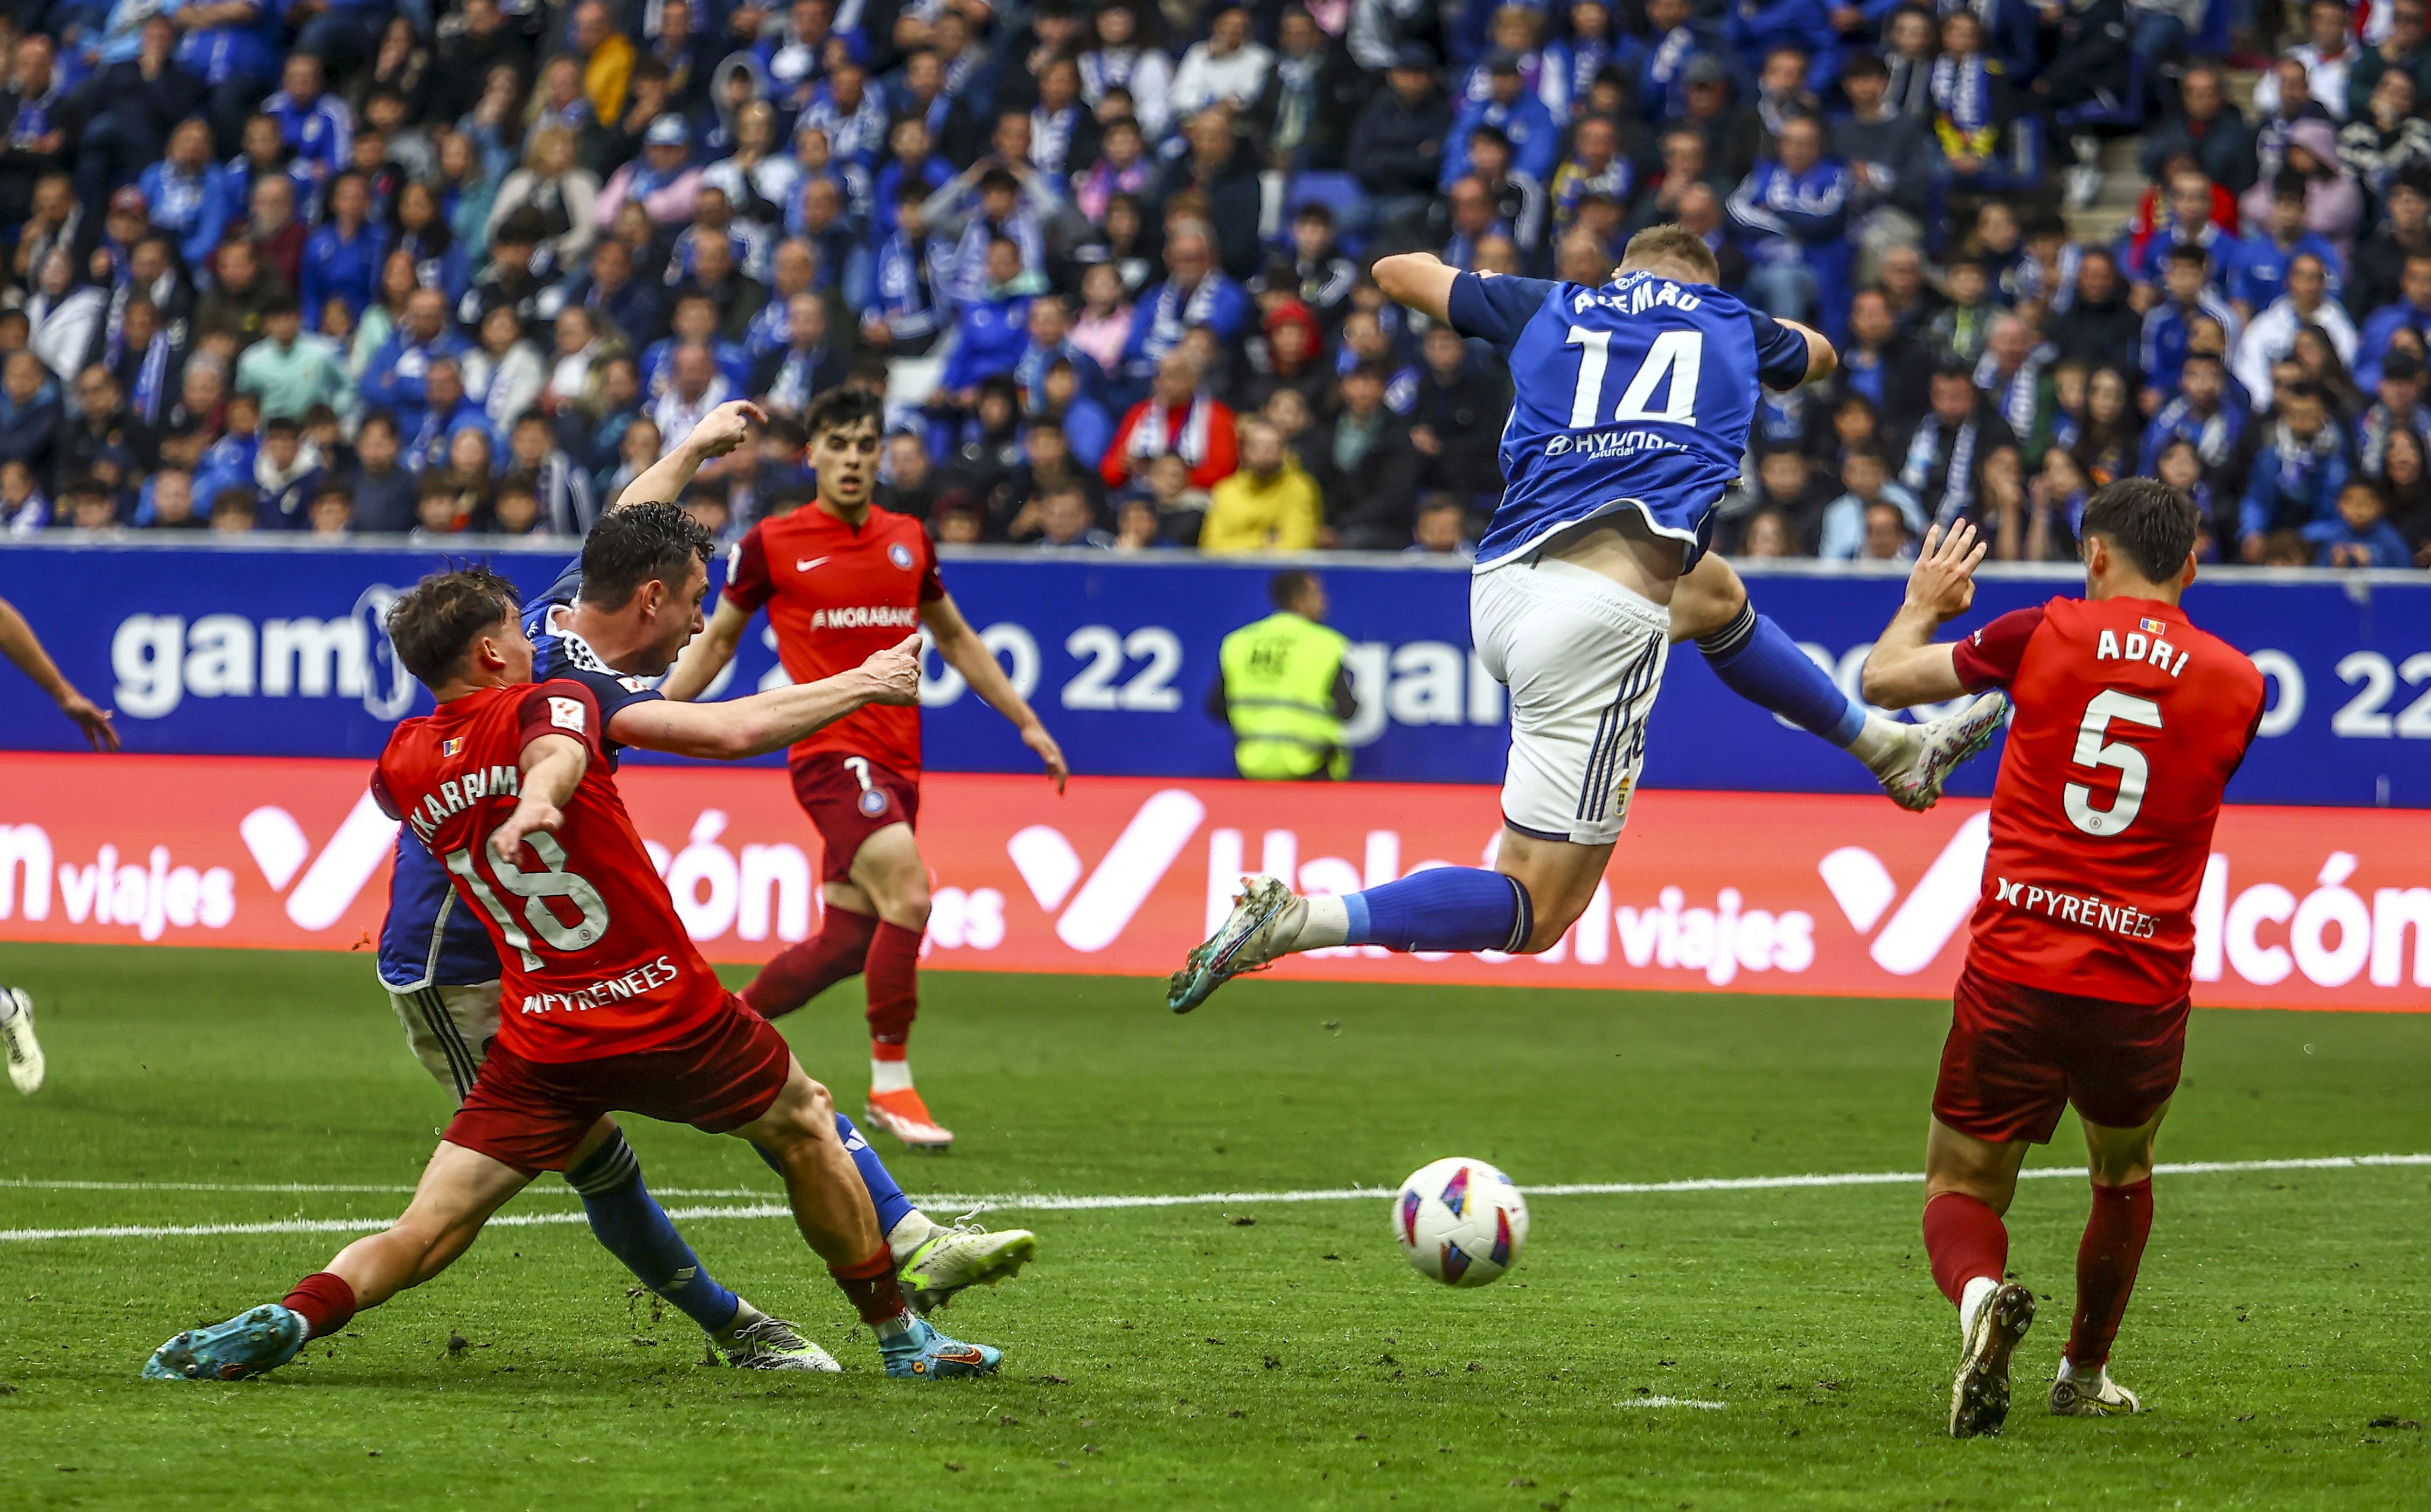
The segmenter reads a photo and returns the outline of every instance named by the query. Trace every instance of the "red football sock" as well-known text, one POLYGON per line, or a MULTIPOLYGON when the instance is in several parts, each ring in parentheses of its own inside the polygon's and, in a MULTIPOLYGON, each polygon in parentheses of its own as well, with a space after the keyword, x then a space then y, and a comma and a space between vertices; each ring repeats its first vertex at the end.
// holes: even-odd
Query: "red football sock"
POLYGON ((874 1326, 893 1322, 905 1312, 897 1279, 896 1264, 890 1250, 882 1242, 879 1250, 863 1261, 848 1267, 830 1267, 830 1273, 864 1323, 874 1326))
POLYGON ((1962 1193, 1942 1192, 1928 1201, 1923 1212, 1923 1235, 1936 1284, 1954 1305, 1961 1302, 1967 1283, 1981 1276, 1999 1280, 2004 1273, 2009 1238, 2001 1217, 1979 1199, 1962 1193))
POLYGON ((348 1281, 324 1270, 302 1279, 283 1300, 282 1304, 302 1318, 308 1325, 310 1337, 323 1337, 343 1327, 356 1315, 357 1296, 348 1281))
POLYGON ((809 940, 787 949, 766 964, 740 994, 747 1006, 770 1020, 799 1007, 833 984, 863 971, 879 919, 830 904, 826 907, 821 931, 809 940))
POLYGON ((2150 1178, 2124 1186, 2093 1185, 2091 1206, 2077 1257, 2075 1307, 2066 1358, 2077 1369, 2089 1371, 2105 1364, 2125 1309, 2154 1219, 2150 1178))
POLYGON ((904 1046, 917 1010, 917 964, 923 932, 881 921, 878 924, 866 956, 867 1021, 874 1045, 904 1046))

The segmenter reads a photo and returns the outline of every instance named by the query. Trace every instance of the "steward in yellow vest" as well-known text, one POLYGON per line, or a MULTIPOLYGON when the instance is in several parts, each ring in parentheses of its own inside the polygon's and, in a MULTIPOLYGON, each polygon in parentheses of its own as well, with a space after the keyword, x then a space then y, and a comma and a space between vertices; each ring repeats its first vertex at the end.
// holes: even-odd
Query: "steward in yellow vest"
POLYGON ((1220 652, 1221 680, 1209 697, 1209 713, 1227 719, 1234 734, 1236 766, 1244 779, 1294 780, 1321 776, 1340 780, 1350 775, 1350 756, 1343 745, 1344 720, 1354 710, 1344 663, 1348 638, 1321 623, 1328 606, 1321 583, 1311 573, 1286 572, 1277 575, 1269 589, 1278 612, 1225 636, 1220 652))

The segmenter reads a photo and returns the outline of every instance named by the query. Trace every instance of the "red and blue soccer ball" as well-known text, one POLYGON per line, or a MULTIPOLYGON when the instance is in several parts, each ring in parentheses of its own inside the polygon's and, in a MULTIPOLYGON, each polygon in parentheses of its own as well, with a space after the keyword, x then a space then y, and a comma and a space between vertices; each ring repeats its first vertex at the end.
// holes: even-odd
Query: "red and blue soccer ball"
POLYGON ((1528 1212, 1522 1194, 1503 1173, 1486 1162, 1450 1156, 1428 1164, 1409 1177, 1393 1201, 1393 1232, 1412 1268, 1429 1279, 1458 1287, 1481 1287, 1500 1278, 1517 1263, 1528 1234, 1528 1212))

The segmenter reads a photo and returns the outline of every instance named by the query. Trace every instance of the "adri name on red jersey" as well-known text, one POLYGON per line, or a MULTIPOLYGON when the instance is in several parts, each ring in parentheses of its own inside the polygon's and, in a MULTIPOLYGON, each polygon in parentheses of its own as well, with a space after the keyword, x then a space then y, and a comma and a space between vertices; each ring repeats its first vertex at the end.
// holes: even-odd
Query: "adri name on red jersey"
POLYGON ((2063 597, 1998 617, 1952 650, 1955 671, 1969 693, 2004 685, 2017 708, 1993 800, 1983 895, 1972 917, 1969 966, 1990 978, 2054 992, 2154 1006, 2174 1002, 2188 991, 2193 953, 2192 915, 2226 783, 2243 759, 2263 710, 2264 680, 2246 655, 2188 623, 2181 606, 2124 597, 2091 601, 2063 597))

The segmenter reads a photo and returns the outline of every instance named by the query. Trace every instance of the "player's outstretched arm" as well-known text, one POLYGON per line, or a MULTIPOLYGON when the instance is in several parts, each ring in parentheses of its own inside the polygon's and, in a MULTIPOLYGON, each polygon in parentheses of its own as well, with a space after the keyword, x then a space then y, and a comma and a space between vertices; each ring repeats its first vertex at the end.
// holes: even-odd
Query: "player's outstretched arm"
POLYGON ((665 699, 688 703, 699 697, 731 661, 752 613, 721 596, 706 627, 685 646, 677 662, 661 684, 660 691, 665 699))
POLYGON ((536 832, 554 832, 563 821, 562 810, 587 770, 588 753, 581 742, 564 735, 544 734, 525 745, 520 759, 519 802, 508 818, 490 836, 493 857, 503 865, 519 865, 519 852, 527 835, 536 832))
POLYGON ((749 401, 737 400, 719 405, 679 444, 636 478, 618 495, 610 511, 636 503, 676 501, 704 462, 737 449, 748 437, 751 424, 766 425, 766 413, 749 401))
POLYGON ((910 705, 918 701, 919 638, 914 635, 868 658, 861 666, 825 679, 712 703, 671 703, 662 698, 638 701, 621 708, 609 721, 609 734, 620 743, 672 754, 713 760, 737 760, 782 748, 870 703, 910 705))
POLYGON ((1939 526, 1930 527, 1908 581, 1904 602, 1869 655, 1862 676, 1862 695, 1868 702, 1892 709, 1955 698, 1967 691, 1957 675, 1951 643, 1934 643, 1933 636, 1942 624, 1964 613, 1971 605, 1974 589, 1971 574, 1987 550, 1972 525, 1962 520, 1944 536, 1939 526))
POLYGON ((1838 367, 1836 352, 1829 340, 1819 332, 1798 322, 1774 317, 1779 325, 1798 333, 1806 343, 1808 357, 1807 369, 1802 382, 1811 383, 1829 378, 1838 367))
POLYGON ((86 738, 95 751, 117 751, 121 742, 112 723, 113 712, 97 706, 85 697, 61 674, 23 615, 5 599, 0 599, 0 652, 53 698, 62 713, 82 730, 86 738))
POLYGON ((1446 264, 1432 253, 1404 253, 1379 259, 1371 273, 1380 289, 1392 300, 1438 321, 1449 321, 1449 303, 1458 270, 1446 264))
POLYGON ((1041 760, 1060 794, 1064 792, 1070 772, 1059 746, 1007 677, 995 656, 964 619, 949 595, 921 604, 920 613, 945 663, 962 674, 982 699, 1015 726, 1023 741, 1041 760))

